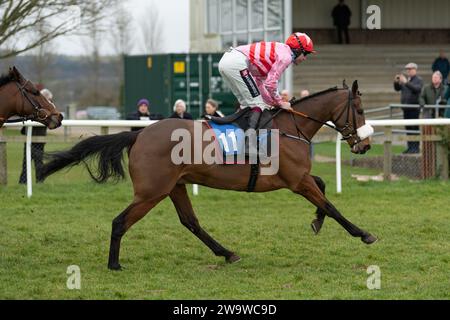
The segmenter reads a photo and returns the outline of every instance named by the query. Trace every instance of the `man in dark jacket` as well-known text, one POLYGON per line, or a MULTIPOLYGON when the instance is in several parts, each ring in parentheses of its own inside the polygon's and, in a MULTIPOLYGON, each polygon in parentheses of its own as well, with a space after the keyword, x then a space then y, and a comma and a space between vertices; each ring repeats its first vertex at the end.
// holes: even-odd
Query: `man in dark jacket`
MULTIPOLYGON (((439 71, 435 71, 432 76, 432 83, 424 87, 422 91, 419 99, 419 103, 421 106, 428 105, 435 105, 437 104, 442 106, 447 105, 446 94, 447 90, 447 86, 443 84, 443 79, 442 75, 439 71)), ((423 118, 435 118, 436 114, 435 110, 428 109, 424 109, 423 114, 423 118)), ((439 114, 436 116, 443 117, 444 115, 445 109, 439 109, 439 114)))
MULTIPOLYGON (((423 85, 423 80, 417 74, 418 66, 414 63, 410 63, 405 67, 407 74, 408 78, 403 74, 395 76, 394 87, 395 91, 401 91, 401 104, 419 104, 419 99, 423 85)), ((420 108, 415 109, 405 108, 403 109, 404 115, 404 119, 419 119, 420 113, 420 108)), ((419 142, 408 142, 408 149, 403 153, 419 153, 420 146, 419 142)), ((416 126, 407 126, 406 130, 418 131, 420 127, 416 126)), ((416 135, 412 133, 408 133, 408 135, 416 135)))
MULTIPOLYGON (((148 100, 146 99, 140 99, 137 105, 138 110, 136 112, 132 113, 127 116, 126 120, 163 120, 164 118, 162 115, 158 114, 151 114, 150 111, 150 104, 148 100)), ((130 130, 134 131, 138 131, 142 129, 142 128, 137 127, 130 130)))
POLYGON ((348 27, 350 26, 352 13, 350 9, 344 2, 344 0, 339 0, 339 5, 335 6, 332 12, 333 22, 337 29, 338 35, 338 40, 340 44, 343 44, 343 40, 342 33, 344 33, 346 42, 348 44, 350 43, 348 27))
MULTIPOLYGON (((41 175, 43 164, 43 159, 44 153, 45 143, 41 142, 37 143, 31 143, 31 158, 35 165, 36 183, 42 183, 43 181, 41 175)), ((22 165, 22 171, 19 180, 19 184, 27 184, 27 174, 26 151, 26 144, 24 144, 23 160, 22 165)), ((32 137, 43 137, 47 135, 47 127, 33 127, 32 130, 32 137)), ((41 94, 49 100, 52 101, 53 99, 53 95, 48 89, 44 89, 43 85, 37 85, 37 89, 41 90, 41 94)), ((27 135, 28 127, 23 127, 20 134, 27 135)))
POLYGON ((444 51, 442 50, 441 49, 439 57, 435 60, 432 66, 432 70, 433 72, 440 71, 443 77, 443 84, 446 85, 448 84, 448 78, 450 71, 450 63, 446 56, 444 51))

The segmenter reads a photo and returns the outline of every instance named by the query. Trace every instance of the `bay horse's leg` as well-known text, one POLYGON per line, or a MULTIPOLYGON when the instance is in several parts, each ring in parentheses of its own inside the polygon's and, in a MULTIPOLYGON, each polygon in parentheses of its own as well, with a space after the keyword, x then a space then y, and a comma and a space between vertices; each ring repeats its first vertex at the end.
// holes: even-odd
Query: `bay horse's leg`
POLYGON ((140 220, 154 207, 162 200, 168 196, 166 195, 150 200, 137 200, 126 209, 118 216, 113 220, 110 247, 109 259, 108 264, 108 268, 112 270, 121 270, 121 265, 120 267, 119 260, 120 248, 121 240, 124 235, 134 224, 140 220))
POLYGON ((363 242, 367 244, 371 244, 377 241, 378 239, 367 232, 361 229, 349 221, 328 201, 319 188, 316 183, 312 176, 306 174, 304 177, 296 189, 298 189, 293 191, 303 196, 316 206, 325 212, 327 216, 331 217, 335 220, 354 237, 359 237, 363 242))
POLYGON ((216 256, 223 256, 229 264, 239 261, 241 258, 225 248, 210 236, 200 225, 192 207, 185 185, 176 185, 175 187, 169 195, 174 205, 179 216, 180 222, 213 251, 216 256))
MULTIPOLYGON (((318 206, 316 213, 316 219, 312 222, 311 226, 313 230, 316 235, 319 234, 320 231, 323 225, 325 217, 326 217, 326 212, 318 206)), ((325 183, 320 177, 316 176, 312 176, 315 181, 316 185, 317 185, 324 196, 325 196, 326 189, 326 185, 325 183)))

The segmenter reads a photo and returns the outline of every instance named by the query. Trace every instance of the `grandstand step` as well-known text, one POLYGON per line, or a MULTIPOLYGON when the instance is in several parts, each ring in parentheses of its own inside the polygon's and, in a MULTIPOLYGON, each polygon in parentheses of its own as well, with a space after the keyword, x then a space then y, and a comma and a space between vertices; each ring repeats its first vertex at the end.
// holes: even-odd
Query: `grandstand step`
POLYGON ((419 67, 418 73, 426 83, 430 82, 432 73, 431 66, 438 54, 439 50, 442 49, 450 54, 450 45, 435 47, 431 46, 397 45, 317 45, 318 54, 309 57, 307 61, 299 67, 294 69, 294 95, 299 96, 301 90, 306 89, 312 93, 336 86, 342 86, 342 82, 345 78, 349 87, 354 80, 359 80, 360 90, 363 94, 364 109, 381 108, 400 101, 400 94, 393 89, 393 79, 395 75, 403 71, 404 66, 410 62, 416 62, 419 67))

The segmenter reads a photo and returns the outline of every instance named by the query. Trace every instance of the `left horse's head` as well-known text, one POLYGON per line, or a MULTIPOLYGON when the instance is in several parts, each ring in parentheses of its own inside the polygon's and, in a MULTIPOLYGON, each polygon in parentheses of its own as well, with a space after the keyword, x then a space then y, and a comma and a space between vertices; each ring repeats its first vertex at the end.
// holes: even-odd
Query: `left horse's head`
POLYGON ((20 110, 17 111, 21 116, 25 116, 28 119, 42 123, 50 129, 55 129, 61 126, 63 118, 62 114, 56 107, 54 103, 41 94, 41 93, 32 82, 24 78, 17 68, 15 67, 9 69, 9 74, 11 78, 17 85, 22 101, 18 103, 20 110))
POLYGON ((371 149, 370 138, 374 133, 373 127, 366 123, 364 112, 362 105, 361 94, 359 91, 358 81, 354 81, 352 88, 349 92, 349 96, 347 101, 347 105, 343 110, 340 116, 336 119, 335 124, 341 131, 344 141, 345 139, 351 148, 351 152, 357 154, 364 154, 371 149))

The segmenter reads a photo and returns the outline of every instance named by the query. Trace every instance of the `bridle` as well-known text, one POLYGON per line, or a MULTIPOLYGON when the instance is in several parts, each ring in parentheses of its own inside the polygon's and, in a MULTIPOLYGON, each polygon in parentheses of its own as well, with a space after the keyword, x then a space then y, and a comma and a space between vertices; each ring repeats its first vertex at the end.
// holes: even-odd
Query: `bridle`
MULTIPOLYGON (((290 112, 297 131, 298 137, 301 140, 305 140, 309 143, 311 143, 310 139, 306 137, 298 126, 295 120, 295 116, 299 116, 321 124, 330 128, 336 131, 342 135, 342 140, 347 141, 352 148, 362 141, 358 134, 357 126, 356 121, 356 109, 353 104, 354 97, 352 91, 348 89, 348 101, 346 106, 339 115, 339 116, 332 122, 336 124, 344 115, 346 112, 346 121, 344 127, 340 128, 336 126, 331 125, 328 123, 311 117, 301 112, 293 110, 294 111, 287 111, 290 112), (350 116, 351 112, 353 116, 350 122, 350 116)), ((297 105, 301 100, 294 99, 290 101, 292 106, 297 105)), ((285 134, 285 136, 292 138, 293 137, 285 134)))
MULTIPOLYGON (((5 122, 10 123, 14 123, 25 122, 29 120, 34 121, 43 121, 47 120, 50 116, 46 109, 43 108, 40 104, 35 102, 34 100, 30 98, 29 94, 30 94, 29 90, 26 88, 30 81, 26 79, 23 85, 20 84, 20 80, 13 80, 22 96, 22 114, 25 114, 25 101, 28 101, 33 108, 33 113, 29 115, 22 116, 21 115, 19 119, 9 120, 5 122)), ((53 106, 55 108, 53 104, 51 103, 53 106)))

